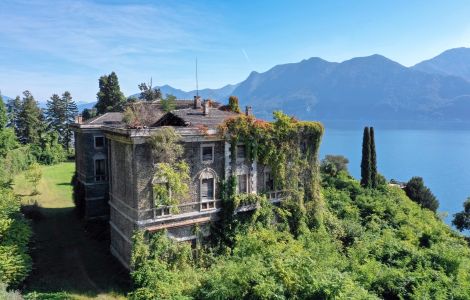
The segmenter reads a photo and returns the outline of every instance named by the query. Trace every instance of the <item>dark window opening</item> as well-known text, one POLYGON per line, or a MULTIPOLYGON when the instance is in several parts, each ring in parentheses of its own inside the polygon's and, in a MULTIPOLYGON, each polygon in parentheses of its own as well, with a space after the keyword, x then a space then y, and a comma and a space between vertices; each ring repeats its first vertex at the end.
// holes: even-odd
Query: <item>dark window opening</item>
POLYGON ((210 179, 202 179, 201 182, 201 197, 203 201, 208 200, 213 200, 214 198, 214 179, 212 178, 208 178, 210 179))
POLYGON ((271 172, 266 172, 265 175, 265 187, 266 191, 274 191, 274 179, 271 172))
POLYGON ((237 148, 237 159, 244 159, 246 156, 246 150, 245 145, 238 145, 237 148))
POLYGON ((207 161, 212 161, 213 159, 213 147, 211 146, 205 146, 203 147, 202 148, 202 161, 206 162, 207 161))
POLYGON ((237 176, 238 184, 238 192, 241 193, 247 193, 247 175, 239 175, 237 176))
POLYGON ((104 146, 104 137, 95 137, 95 148, 103 148, 104 146))
POLYGON ((106 166, 105 159, 98 159, 96 160, 95 161, 95 181, 105 181, 106 179, 106 166))

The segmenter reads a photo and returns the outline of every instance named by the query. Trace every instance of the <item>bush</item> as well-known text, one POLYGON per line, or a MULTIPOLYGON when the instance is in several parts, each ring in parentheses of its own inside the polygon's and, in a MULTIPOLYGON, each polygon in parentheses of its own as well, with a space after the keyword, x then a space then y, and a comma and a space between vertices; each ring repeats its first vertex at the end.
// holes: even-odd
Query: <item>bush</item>
POLYGON ((428 209, 436 213, 438 206, 439 208, 439 203, 437 199, 428 187, 425 186, 422 177, 414 177, 406 184, 405 191, 408 197, 419 204, 423 207, 428 209))

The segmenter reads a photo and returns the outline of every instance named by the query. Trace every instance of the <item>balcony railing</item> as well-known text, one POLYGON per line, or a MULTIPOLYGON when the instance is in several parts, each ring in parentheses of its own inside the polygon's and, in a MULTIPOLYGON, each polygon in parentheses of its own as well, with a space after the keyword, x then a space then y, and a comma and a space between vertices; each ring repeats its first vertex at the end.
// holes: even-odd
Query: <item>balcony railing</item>
MULTIPOLYGON (((178 205, 166 206, 158 206, 151 209, 143 210, 141 212, 141 217, 144 219, 161 219, 179 217, 183 217, 186 215, 203 212, 208 212, 222 208, 221 207, 221 200, 210 200, 210 201, 183 203, 178 205)), ((285 193, 281 191, 274 191, 266 193, 267 199, 272 203, 279 203, 283 198, 285 193)), ((238 207, 236 212, 241 212, 253 210, 258 208, 259 204, 255 203, 238 207)))

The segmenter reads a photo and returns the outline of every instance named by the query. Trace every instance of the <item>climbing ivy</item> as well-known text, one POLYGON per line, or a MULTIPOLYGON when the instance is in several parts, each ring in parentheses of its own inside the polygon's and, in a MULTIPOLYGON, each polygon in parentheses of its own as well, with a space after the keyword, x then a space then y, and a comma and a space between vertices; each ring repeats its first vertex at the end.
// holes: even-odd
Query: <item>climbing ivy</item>
MULTIPOLYGON (((246 150, 248 163, 256 161, 270 168, 274 179, 274 185, 277 190, 283 190, 285 194, 285 205, 292 209, 291 216, 291 224, 296 224, 292 230, 296 232, 304 226, 300 223, 307 221, 314 226, 320 226, 323 207, 323 202, 321 198, 318 156, 318 151, 324 130, 322 123, 314 122, 300 121, 277 110, 274 114, 274 122, 268 122, 259 120, 251 116, 240 116, 227 120, 220 128, 220 132, 231 146, 232 168, 236 161, 238 143, 244 143, 246 150)), ((228 195, 232 202, 236 199, 232 196, 228 195)), ((235 179, 228 178, 229 182, 235 179)))
POLYGON ((153 181, 153 189, 154 201, 156 206, 172 206, 172 213, 177 213, 177 206, 187 194, 189 190, 189 183, 190 177, 188 164, 182 159, 183 153, 183 148, 180 143, 181 137, 172 127, 164 127, 152 134, 148 141, 151 147, 155 167, 153 181))

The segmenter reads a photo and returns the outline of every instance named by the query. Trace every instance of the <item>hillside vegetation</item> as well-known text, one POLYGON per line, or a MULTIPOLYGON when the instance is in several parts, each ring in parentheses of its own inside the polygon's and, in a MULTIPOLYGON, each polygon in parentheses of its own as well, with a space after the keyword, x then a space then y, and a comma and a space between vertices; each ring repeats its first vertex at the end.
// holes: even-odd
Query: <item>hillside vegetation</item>
POLYGON ((272 207, 267 201, 260 200, 261 208, 249 216, 237 216, 231 224, 235 232, 233 245, 229 245, 215 241, 209 248, 198 245, 194 251, 186 244, 177 244, 169 240, 162 234, 152 235, 147 243, 143 233, 136 234, 133 261, 135 269, 132 275, 137 289, 130 295, 131 299, 375 299, 470 299, 470 249, 464 238, 447 226, 431 211, 411 201, 401 189, 381 184, 377 189, 365 189, 344 170, 334 175, 322 174, 322 192, 325 202, 322 225, 306 228, 296 237, 292 234, 288 224, 281 222, 273 222, 273 210, 278 214, 289 213, 289 209, 272 207))

